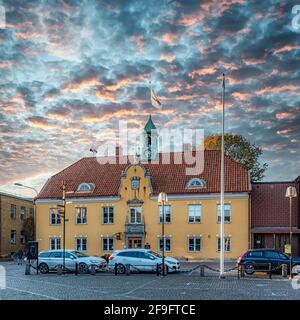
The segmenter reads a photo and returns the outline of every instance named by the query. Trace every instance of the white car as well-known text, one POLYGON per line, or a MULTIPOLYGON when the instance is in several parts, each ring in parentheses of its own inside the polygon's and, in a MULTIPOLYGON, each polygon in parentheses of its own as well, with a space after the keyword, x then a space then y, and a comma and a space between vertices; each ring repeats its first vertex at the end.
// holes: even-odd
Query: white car
MULTIPOLYGON (((76 270, 76 264, 77 262, 78 272, 81 273, 88 273, 89 269, 90 269, 91 265, 94 265, 96 271, 103 269, 107 266, 106 260, 100 257, 88 256, 81 252, 74 250, 65 250, 65 266, 67 270, 74 271, 76 270)), ((38 259, 38 268, 41 273, 47 273, 51 270, 57 270, 58 266, 63 264, 63 250, 50 250, 46 251, 39 252, 38 259)))
MULTIPOLYGON (((118 273, 125 273, 126 265, 130 265, 132 269, 136 269, 140 271, 156 271, 158 265, 161 270, 162 266, 162 256, 148 249, 127 249, 123 250, 115 250, 109 258, 108 269, 114 269, 117 263, 118 273)), ((165 267, 167 272, 174 272, 180 270, 180 262, 172 257, 165 257, 165 267)))

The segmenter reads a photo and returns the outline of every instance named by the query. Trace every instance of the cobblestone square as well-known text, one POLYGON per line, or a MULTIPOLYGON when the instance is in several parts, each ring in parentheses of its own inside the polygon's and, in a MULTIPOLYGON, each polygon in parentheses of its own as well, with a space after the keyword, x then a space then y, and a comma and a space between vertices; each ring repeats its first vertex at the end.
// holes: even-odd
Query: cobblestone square
MULTIPOLYGON (((234 299, 267 300, 300 299, 300 290, 293 289, 290 279, 284 279, 278 275, 274 275, 271 280, 264 273, 238 280, 236 271, 230 271, 225 279, 219 280, 217 273, 206 272, 204 277, 200 277, 199 271, 170 274, 163 278, 156 275, 146 273, 116 276, 111 273, 98 273, 94 275, 89 274, 76 276, 72 274, 58 275, 54 273, 37 275, 33 269, 31 275, 25 275, 25 266, 19 266, 10 262, 0 264, 6 269, 6 289, 0 289, 0 300, 99 300, 148 300, 152 299, 159 300, 186 300, 190 299, 201 300, 207 300, 216 299, 221 300, 234 299)), ((187 264, 182 267, 186 269, 193 267, 187 264)))

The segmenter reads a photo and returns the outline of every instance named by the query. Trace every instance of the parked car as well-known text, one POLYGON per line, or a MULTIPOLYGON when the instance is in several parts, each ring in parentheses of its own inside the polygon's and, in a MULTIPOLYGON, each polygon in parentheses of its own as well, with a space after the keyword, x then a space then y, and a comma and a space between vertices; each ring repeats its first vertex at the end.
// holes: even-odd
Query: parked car
MULTIPOLYGON (((137 269, 140 271, 156 271, 157 264, 161 270, 162 266, 162 256, 155 252, 148 249, 127 249, 125 250, 118 250, 114 251, 112 255, 109 258, 108 268, 113 269, 117 263, 118 265, 118 269, 120 273, 125 273, 125 267, 127 263, 132 267, 137 269)), ((172 257, 165 257, 165 264, 166 272, 174 272, 180 270, 180 262, 172 257)))
MULTIPOLYGON (((238 264, 245 264, 245 272, 250 275, 257 271, 262 271, 268 269, 268 264, 271 263, 271 268, 273 269, 283 264, 287 264, 288 273, 290 269, 290 257, 284 253, 274 249, 253 249, 249 250, 239 257, 237 261, 238 264)), ((300 258, 293 257, 293 261, 292 274, 300 274, 300 258)), ((279 268, 276 272, 281 272, 281 268, 279 268)))
MULTIPOLYGON (((107 266, 107 262, 103 258, 92 256, 88 256, 81 252, 74 250, 65 250, 65 265, 67 269, 71 271, 75 271, 76 267, 76 262, 77 264, 79 273, 88 273, 90 266, 94 265, 96 271, 103 269, 107 266)), ((63 250, 50 250, 46 251, 39 252, 38 259, 39 259, 38 264, 39 271, 42 273, 47 273, 51 270, 56 270, 59 265, 63 265, 63 250)))

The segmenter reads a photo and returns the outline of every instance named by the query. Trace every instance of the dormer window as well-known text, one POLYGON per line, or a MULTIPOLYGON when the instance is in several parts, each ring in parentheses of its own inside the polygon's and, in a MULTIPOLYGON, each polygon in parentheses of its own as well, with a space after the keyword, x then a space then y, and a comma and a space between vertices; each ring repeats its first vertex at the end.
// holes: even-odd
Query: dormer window
POLYGON ((206 188, 206 182, 202 179, 196 178, 194 178, 190 180, 187 184, 186 188, 190 189, 199 188, 206 188))
POLYGON ((94 188, 94 185, 91 183, 81 183, 78 187, 76 191, 77 192, 93 192, 94 188))

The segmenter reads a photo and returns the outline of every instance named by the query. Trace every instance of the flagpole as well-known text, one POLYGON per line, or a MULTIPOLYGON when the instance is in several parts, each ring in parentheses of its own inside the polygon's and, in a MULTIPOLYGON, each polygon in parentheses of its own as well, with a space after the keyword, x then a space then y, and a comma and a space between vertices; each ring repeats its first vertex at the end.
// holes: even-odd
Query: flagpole
POLYGON ((220 232, 220 278, 224 278, 224 253, 225 249, 224 242, 224 136, 225 128, 224 124, 225 120, 225 75, 223 72, 222 79, 222 132, 221 153, 221 211, 220 232))

